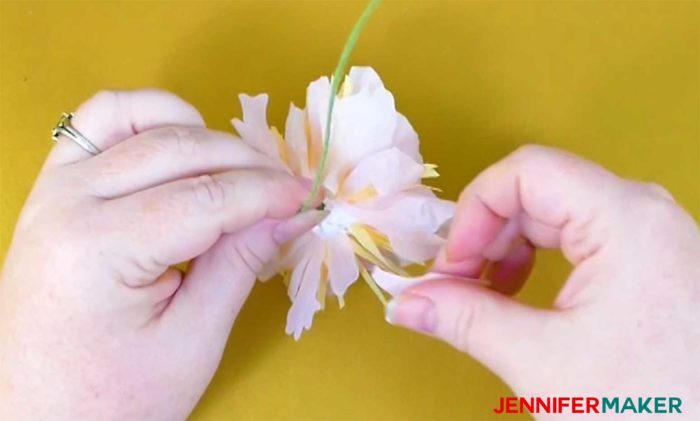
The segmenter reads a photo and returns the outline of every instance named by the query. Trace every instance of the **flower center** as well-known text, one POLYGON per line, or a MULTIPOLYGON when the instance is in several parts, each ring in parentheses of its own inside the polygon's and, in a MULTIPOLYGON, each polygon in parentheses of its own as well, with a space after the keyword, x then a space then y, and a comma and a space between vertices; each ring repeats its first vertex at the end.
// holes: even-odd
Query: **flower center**
POLYGON ((325 209, 330 211, 329 215, 318 225, 313 229, 314 234, 323 239, 328 239, 342 234, 346 234, 350 231, 350 227, 356 223, 355 217, 342 208, 329 201, 324 202, 325 209))

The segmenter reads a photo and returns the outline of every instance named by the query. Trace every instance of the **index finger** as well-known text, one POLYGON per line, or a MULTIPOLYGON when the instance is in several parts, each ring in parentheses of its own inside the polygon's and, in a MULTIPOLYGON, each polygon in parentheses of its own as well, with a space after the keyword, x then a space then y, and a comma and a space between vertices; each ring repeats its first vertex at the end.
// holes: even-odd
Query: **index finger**
POLYGON ((509 240, 508 236, 522 235, 536 246, 548 248, 559 247, 570 262, 577 264, 594 252, 603 240, 595 234, 602 220, 600 216, 610 209, 610 204, 619 193, 623 184, 620 178, 597 165, 571 154, 550 148, 538 146, 526 146, 516 151, 480 174, 461 194, 456 210, 456 214, 445 246, 435 264, 435 270, 451 272, 450 267, 456 264, 461 265, 461 272, 478 272, 487 254, 497 254, 499 249, 505 250, 503 243, 509 240))
POLYGON ((150 283, 171 265, 188 260, 200 255, 207 250, 224 234, 236 233, 265 219, 284 219, 296 214, 309 193, 308 183, 279 170, 247 169, 237 169, 232 171, 177 180, 126 196, 101 202, 99 217, 93 223, 100 228, 99 249, 108 251, 115 260, 117 266, 134 275, 127 275, 125 281, 137 286, 150 283))
MULTIPOLYGON (((105 151, 120 142, 146 130, 169 125, 204 127, 204 121, 198 111, 192 106, 172 93, 154 89, 131 91, 101 91, 80 106, 76 112, 73 121, 74 127, 100 150, 105 151)), ((68 139, 57 142, 46 161, 46 168, 69 164, 89 158, 89 154, 68 139)))

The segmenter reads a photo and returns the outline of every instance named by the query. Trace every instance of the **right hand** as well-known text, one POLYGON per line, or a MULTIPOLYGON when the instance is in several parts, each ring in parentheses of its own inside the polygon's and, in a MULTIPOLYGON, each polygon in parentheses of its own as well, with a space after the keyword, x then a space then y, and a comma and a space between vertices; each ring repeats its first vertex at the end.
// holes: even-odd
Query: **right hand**
POLYGON ((435 262, 434 271, 445 274, 479 278, 487 261, 495 261, 485 275, 494 285, 489 289, 451 279, 427 282, 405 292, 390 305, 389 318, 393 323, 437 337, 468 353, 497 374, 520 396, 613 396, 625 397, 650 396, 681 397, 683 413, 700 413, 700 263, 700 234, 694 221, 660 186, 625 180, 588 161, 554 149, 532 146, 520 149, 483 172, 462 192, 446 245, 435 262), (536 309, 508 298, 522 286, 533 265, 535 248, 559 248, 574 268, 552 309, 536 309))

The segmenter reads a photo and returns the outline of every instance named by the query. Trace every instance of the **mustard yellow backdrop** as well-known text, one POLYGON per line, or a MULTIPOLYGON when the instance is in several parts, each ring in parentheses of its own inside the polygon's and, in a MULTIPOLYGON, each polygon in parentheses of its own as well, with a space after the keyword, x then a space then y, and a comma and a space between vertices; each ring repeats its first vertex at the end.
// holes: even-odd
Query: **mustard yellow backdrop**
MULTIPOLYGON (((377 12, 360 41, 352 62, 375 67, 420 135, 425 158, 441 166, 443 195, 452 199, 481 170, 521 144, 532 141, 564 148, 602 163, 622 175, 663 183, 696 218, 700 217, 700 2, 395 2, 387 1, 377 12)), ((350 27, 363 8, 363 3, 325 1, 287 2, 247 1, 243 2, 2 2, 0 12, 0 253, 5 254, 20 207, 51 144, 48 133, 62 111, 69 111, 101 88, 124 89, 155 86, 176 92, 199 108, 212 128, 230 130, 229 119, 240 114, 237 94, 267 92, 271 97, 270 120, 281 127, 290 101, 303 105, 307 83, 332 71, 350 27)), ((234 329, 221 368, 192 418, 196 420, 341 419, 385 420, 498 419, 490 410, 509 389, 472 359, 441 344, 386 325, 380 305, 361 282, 350 290, 345 310, 332 307, 316 317, 313 328, 297 344, 283 333, 288 301, 280 281, 257 286, 234 329)), ((555 252, 545 252, 520 298, 536 305, 549 305, 569 268, 555 252)))

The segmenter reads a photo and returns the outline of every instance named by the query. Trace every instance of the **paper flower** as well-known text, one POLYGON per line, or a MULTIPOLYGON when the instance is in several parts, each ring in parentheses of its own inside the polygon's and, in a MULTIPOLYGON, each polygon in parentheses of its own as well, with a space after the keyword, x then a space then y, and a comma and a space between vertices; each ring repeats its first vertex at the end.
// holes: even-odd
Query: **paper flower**
MULTIPOLYGON (((279 256, 260 276, 263 280, 281 271, 292 303, 287 319, 286 332, 298 339, 303 331, 310 328, 315 313, 324 307, 326 295, 335 295, 343 307, 343 297, 348 287, 361 277, 383 298, 369 272, 374 266, 391 273, 404 274, 403 266, 414 263, 422 263, 434 257, 443 240, 438 234, 439 229, 453 216, 453 203, 436 198, 430 187, 422 185, 422 178, 438 177, 434 164, 424 164, 419 151, 419 139, 408 120, 396 110, 393 96, 385 87, 375 71, 367 67, 352 67, 336 98, 332 117, 327 166, 323 176, 323 207, 330 212, 326 219, 312 230, 284 247, 279 256)), ((250 96, 240 95, 244 118, 232 122, 244 142, 275 160, 290 173, 311 179, 315 177, 323 149, 322 144, 331 86, 326 76, 308 85, 305 109, 290 106, 283 137, 274 127, 268 127, 266 115, 267 95, 250 96)))

